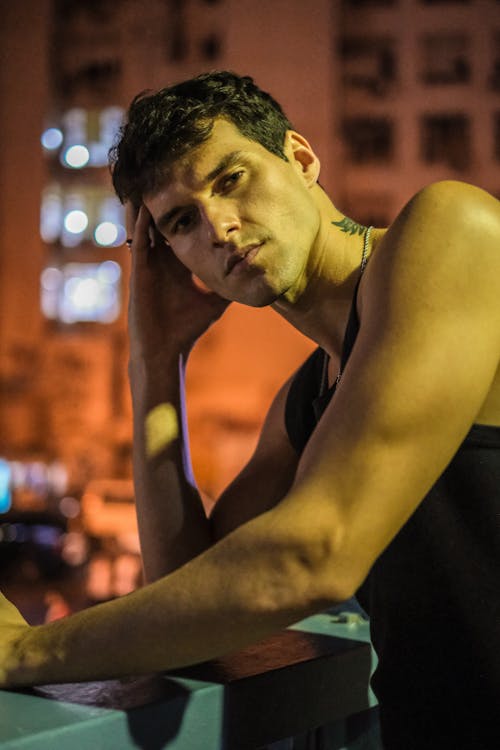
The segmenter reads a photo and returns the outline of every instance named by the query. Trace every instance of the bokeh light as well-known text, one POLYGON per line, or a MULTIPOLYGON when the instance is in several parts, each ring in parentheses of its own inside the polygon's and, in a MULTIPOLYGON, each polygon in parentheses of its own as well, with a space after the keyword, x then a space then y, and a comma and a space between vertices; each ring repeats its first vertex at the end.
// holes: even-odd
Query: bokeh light
POLYGON ((72 234, 79 234, 87 229, 88 223, 88 219, 87 215, 84 211, 77 209, 71 211, 65 216, 64 223, 65 229, 72 234))
POLYGON ((61 145, 63 141, 63 133, 59 128, 51 127, 44 131, 41 137, 41 142, 43 147, 47 150, 54 150, 58 149, 61 145))
POLYGON ((69 147, 65 152, 63 158, 64 163, 68 166, 75 169, 79 169, 87 165, 90 158, 90 154, 88 148, 80 143, 69 147))
POLYGON ((97 226, 94 232, 94 236, 96 243, 102 246, 110 246, 114 244, 118 237, 118 227, 112 222, 108 221, 104 221, 97 226))

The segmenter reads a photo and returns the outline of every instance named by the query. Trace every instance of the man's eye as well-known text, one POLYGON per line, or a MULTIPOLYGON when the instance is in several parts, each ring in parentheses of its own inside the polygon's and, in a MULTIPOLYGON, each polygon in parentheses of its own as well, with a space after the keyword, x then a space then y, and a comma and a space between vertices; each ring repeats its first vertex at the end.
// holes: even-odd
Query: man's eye
POLYGON ((221 182, 221 186, 222 190, 231 189, 240 179, 244 173, 243 170, 239 170, 224 177, 221 182))
POLYGON ((191 213, 186 213, 180 215, 176 220, 172 226, 171 233, 174 234, 185 231, 191 226, 192 222, 192 217, 191 213))

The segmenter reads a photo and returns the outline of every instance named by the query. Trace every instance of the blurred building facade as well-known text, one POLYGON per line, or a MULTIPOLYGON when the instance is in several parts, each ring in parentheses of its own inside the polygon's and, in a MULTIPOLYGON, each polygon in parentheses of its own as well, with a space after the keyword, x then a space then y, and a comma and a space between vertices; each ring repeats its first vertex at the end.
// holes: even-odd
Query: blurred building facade
MULTIPOLYGON (((208 69, 226 68, 250 75, 280 100, 295 126, 316 146, 322 162, 322 183, 340 208, 357 219, 381 225, 389 222, 414 192, 431 181, 448 177, 474 182, 500 196, 500 2, 496 0, 319 0, 309 3, 274 0, 21 0, 14 6, 5 4, 5 21, 0 31, 2 43, 0 145, 0 454, 15 460, 31 457, 64 461, 76 492, 97 477, 130 477, 131 418, 127 379, 126 302, 129 259, 123 244, 123 212, 112 195, 105 155, 124 108, 138 91, 157 88, 208 69), (40 147, 40 134, 50 132, 57 140, 40 147)), ((188 376, 193 459, 202 488, 216 494, 251 452, 262 417, 276 389, 313 347, 269 310, 253 311, 234 305, 194 350, 188 376)))
POLYGON ((382 225, 391 220, 413 194, 426 184, 441 179, 455 179, 472 182, 500 197, 500 3, 496 0, 346 0, 342 5, 340 32, 336 45, 336 60, 341 73, 342 113, 337 123, 337 133, 343 144, 343 180, 338 198, 346 212, 356 214, 366 222, 382 225))

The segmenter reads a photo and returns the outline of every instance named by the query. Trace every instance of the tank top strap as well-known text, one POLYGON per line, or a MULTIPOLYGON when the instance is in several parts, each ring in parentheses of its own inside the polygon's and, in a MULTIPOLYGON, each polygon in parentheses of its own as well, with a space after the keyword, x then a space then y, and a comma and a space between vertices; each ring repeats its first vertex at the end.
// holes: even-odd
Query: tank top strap
POLYGON ((359 286, 361 279, 361 275, 356 284, 352 302, 343 340, 339 370, 336 381, 331 388, 328 385, 328 372, 329 356, 325 350, 322 350, 323 354, 322 371, 321 382, 319 392, 319 397, 321 398, 328 393, 331 398, 340 379, 344 370, 353 348, 359 331, 359 318, 357 312, 357 299, 359 286))
POLYGON ((329 388, 328 381, 328 372, 329 356, 325 350, 318 347, 294 375, 285 406, 285 423, 287 432, 292 444, 300 455, 321 416, 328 405, 335 392, 338 383, 354 346, 360 327, 357 311, 358 290, 365 264, 362 264, 361 272, 355 287, 350 311, 343 339, 339 372, 335 383, 329 388))

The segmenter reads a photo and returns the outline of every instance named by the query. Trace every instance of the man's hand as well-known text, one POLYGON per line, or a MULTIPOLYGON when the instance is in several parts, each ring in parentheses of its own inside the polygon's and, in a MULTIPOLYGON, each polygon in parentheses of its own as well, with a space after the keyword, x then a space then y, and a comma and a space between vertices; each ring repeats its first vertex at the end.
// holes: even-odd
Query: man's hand
POLYGON ((144 205, 137 214, 130 204, 127 208, 127 221, 129 236, 133 236, 132 249, 132 267, 130 283, 129 322, 130 352, 131 360, 142 358, 149 360, 163 352, 187 354, 200 336, 219 318, 230 303, 212 292, 203 290, 196 284, 190 271, 181 264, 152 223, 152 217, 144 205))
POLYGON ((15 645, 23 635, 31 628, 14 605, 6 599, 4 595, 0 593, 0 686, 6 686, 14 681, 12 676, 16 675, 20 667, 15 649, 15 645))

